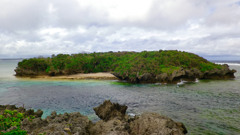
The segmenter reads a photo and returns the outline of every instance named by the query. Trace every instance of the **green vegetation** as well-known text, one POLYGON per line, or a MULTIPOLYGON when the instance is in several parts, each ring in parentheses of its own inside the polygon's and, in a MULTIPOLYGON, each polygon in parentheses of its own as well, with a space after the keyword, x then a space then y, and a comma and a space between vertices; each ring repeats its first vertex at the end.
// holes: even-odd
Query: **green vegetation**
POLYGON ((21 130, 21 121, 26 118, 31 119, 35 118, 33 117, 35 116, 27 116, 23 113, 21 113, 16 110, 7 110, 7 108, 1 116, 0 114, 0 134, 9 135, 25 135, 28 133, 24 130, 21 130), (12 127, 16 127, 11 130, 7 132, 6 131, 10 128, 12 127))
POLYGON ((52 57, 46 58, 37 58, 25 59, 21 62, 19 62, 16 70, 16 75, 22 76, 25 75, 43 75, 41 74, 50 75, 57 75, 83 73, 108 72, 112 72, 130 80, 134 80, 137 76, 141 76, 145 73, 149 73, 155 75, 164 73, 171 74, 176 70, 183 69, 197 69, 202 72, 209 71, 215 69, 221 69, 222 66, 210 62, 203 58, 191 53, 184 52, 171 50, 172 51, 154 51, 132 52, 114 52, 83 54, 71 54, 73 55, 63 54, 53 55, 52 57))

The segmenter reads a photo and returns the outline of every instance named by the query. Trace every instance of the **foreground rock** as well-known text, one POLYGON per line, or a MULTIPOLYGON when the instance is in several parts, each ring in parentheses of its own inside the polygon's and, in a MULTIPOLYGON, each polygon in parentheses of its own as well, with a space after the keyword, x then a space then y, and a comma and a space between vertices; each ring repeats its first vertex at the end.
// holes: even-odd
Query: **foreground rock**
POLYGON ((126 115, 127 106, 118 104, 119 103, 111 103, 111 101, 110 100, 106 100, 104 103, 99 106, 94 108, 94 110, 97 116, 101 119, 106 121, 116 118, 120 119, 124 119, 126 115))
POLYGON ((128 106, 121 105, 114 103, 112 103, 108 100, 103 103, 103 104, 96 108, 94 108, 95 113, 102 119, 93 125, 90 129, 90 134, 100 135, 183 135, 187 133, 187 131, 185 127, 182 123, 176 122, 175 122, 169 118, 160 115, 156 113, 143 113, 142 115, 131 118, 127 115, 125 114, 127 107, 128 106), (111 113, 110 109, 114 110, 111 113), (109 114, 110 116, 107 115, 109 114))
MULTIPOLYGON (((126 115, 127 106, 116 103, 111 103, 108 99, 104 103, 94 109, 95 113, 102 119, 95 123, 92 123, 87 117, 82 115, 78 112, 72 113, 66 113, 57 115, 57 112, 52 112, 50 116, 45 119, 41 119, 42 111, 32 112, 31 110, 31 115, 37 116, 34 120, 24 119, 21 123, 21 129, 26 130, 29 135, 36 135, 40 134, 53 135, 70 135, 68 134, 77 135, 183 135, 187 133, 187 131, 185 127, 182 123, 176 122, 169 118, 164 116, 162 116, 156 113, 143 113, 142 115, 136 116, 132 118, 126 115)), ((3 112, 6 108, 8 109, 21 111, 26 113, 30 111, 23 108, 18 108, 15 106, 0 106, 0 111, 3 112)))
POLYGON ((135 120, 131 122, 130 123, 131 134, 136 135, 149 135, 153 134, 160 135, 182 135, 187 133, 187 131, 185 127, 182 123, 176 122, 169 118, 164 116, 162 116, 156 113, 143 113, 143 114, 135 118, 135 120))
POLYGON ((88 134, 87 128, 91 123, 88 117, 82 115, 78 112, 74 113, 69 113, 71 114, 66 113, 57 115, 56 112, 52 112, 52 114, 45 119, 38 118, 30 121, 28 119, 24 119, 22 123, 22 129, 26 130, 29 134, 33 134, 33 135, 41 133, 45 133, 51 135, 51 134, 55 135, 68 134, 72 134, 81 135, 88 134))

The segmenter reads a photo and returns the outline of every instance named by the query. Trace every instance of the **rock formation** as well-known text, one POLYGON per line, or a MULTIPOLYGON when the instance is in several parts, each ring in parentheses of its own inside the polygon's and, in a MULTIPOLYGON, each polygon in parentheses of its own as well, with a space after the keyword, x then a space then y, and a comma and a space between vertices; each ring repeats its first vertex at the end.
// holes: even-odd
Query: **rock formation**
MULTIPOLYGON (((182 68, 178 70, 176 70, 169 74, 165 73, 160 74, 156 75, 148 73, 144 73, 144 74, 140 76, 136 76, 136 79, 133 80, 134 83, 134 81, 142 83, 153 83, 157 82, 166 83, 174 83, 178 82, 182 80, 195 80, 196 78, 201 79, 228 79, 236 77, 234 75, 234 73, 237 71, 233 69, 231 70, 227 64, 225 64, 222 69, 214 69, 210 71, 207 71, 203 72, 198 69, 195 68, 191 69, 184 69, 182 68)), ((121 79, 124 79, 126 80, 129 78, 127 77, 124 78, 117 74, 113 74, 116 76, 121 79)), ((131 81, 132 80, 127 80, 129 81, 131 81)))
POLYGON ((182 123, 176 122, 175 122, 169 118, 160 115, 156 113, 143 113, 142 115, 132 118, 125 114, 127 107, 128 106, 121 105, 114 103, 112 103, 108 100, 98 107, 94 109, 96 114, 97 115, 102 119, 90 127, 90 134, 97 135, 151 135, 183 135, 187 133, 187 131, 185 127, 182 123), (110 109, 113 109, 113 112, 110 111, 110 109), (110 116, 107 115, 109 114, 110 116))
POLYGON ((124 119, 127 108, 127 106, 118 104, 119 103, 111 103, 111 101, 110 100, 106 100, 105 102, 97 107, 93 108, 97 116, 101 119, 107 121, 114 118, 123 119, 124 119))
MULTIPOLYGON (((187 133, 187 131, 185 127, 182 123, 176 122, 169 118, 155 113, 144 113, 141 115, 133 117, 126 115, 127 106, 116 103, 111 103, 108 99, 104 103, 94 109, 97 116, 101 119, 95 123, 91 122, 87 117, 82 115, 78 112, 71 113, 57 114, 56 112, 52 112, 46 119, 41 119, 42 111, 38 110, 36 113, 32 110, 26 110, 21 107, 17 108, 16 106, 0 106, 0 112, 3 112, 6 108, 12 110, 17 110, 29 115, 33 115, 37 117, 31 120, 25 118, 21 123, 21 129, 26 130, 29 135, 36 135, 40 134, 53 135, 111 135, 183 135, 187 133)), ((14 129, 12 126, 9 130, 14 129)))

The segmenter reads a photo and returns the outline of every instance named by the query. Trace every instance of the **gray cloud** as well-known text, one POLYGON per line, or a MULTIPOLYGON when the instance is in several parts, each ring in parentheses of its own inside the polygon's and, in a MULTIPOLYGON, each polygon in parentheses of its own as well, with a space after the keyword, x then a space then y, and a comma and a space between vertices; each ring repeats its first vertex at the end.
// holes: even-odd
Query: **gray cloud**
POLYGON ((62 53, 76 53, 84 51, 90 52, 97 51, 135 51, 150 50, 169 49, 187 51, 203 55, 231 55, 240 56, 240 34, 237 30, 240 26, 240 6, 239 1, 235 0, 198 0, 194 1, 182 0, 170 0, 166 1, 160 0, 144 0, 140 1, 134 0, 130 1, 124 0, 100 0, 96 1, 92 0, 85 1, 81 0, 70 0, 66 1, 52 0, 51 1, 45 0, 40 1, 36 0, 22 0, 18 1, 8 0, 0 0, 0 57, 24 57, 62 53))
POLYGON ((0 3, 0 7, 1 11, 0 16, 0 29, 3 30, 15 32, 17 30, 27 30, 36 29, 34 28, 40 27, 41 24, 45 18, 44 16, 47 14, 47 4, 46 0, 39 1, 37 0, 24 0, 20 1, 8 0, 2 0, 0 3))

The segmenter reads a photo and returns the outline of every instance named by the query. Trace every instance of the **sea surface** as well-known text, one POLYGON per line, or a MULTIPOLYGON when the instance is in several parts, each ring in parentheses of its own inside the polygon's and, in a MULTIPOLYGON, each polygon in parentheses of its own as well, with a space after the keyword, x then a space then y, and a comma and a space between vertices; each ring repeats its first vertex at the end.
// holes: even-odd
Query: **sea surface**
POLYGON ((240 62, 226 62, 217 61, 221 64, 226 63, 230 63, 230 67, 239 71, 235 74, 236 78, 229 80, 201 80, 189 83, 169 84, 132 84, 115 80, 60 80, 52 80, 17 78, 14 75, 14 70, 20 60, 0 60, 0 104, 14 104, 18 106, 23 106, 27 108, 38 109, 43 109, 45 117, 55 110, 59 113, 70 112, 74 112, 78 111, 87 116, 91 119, 96 121, 98 119, 92 108, 97 106, 105 100, 109 100, 127 105, 129 114, 140 114, 143 112, 156 112, 169 117, 176 121, 183 122, 189 131, 188 135, 215 135, 240 135, 240 62))

